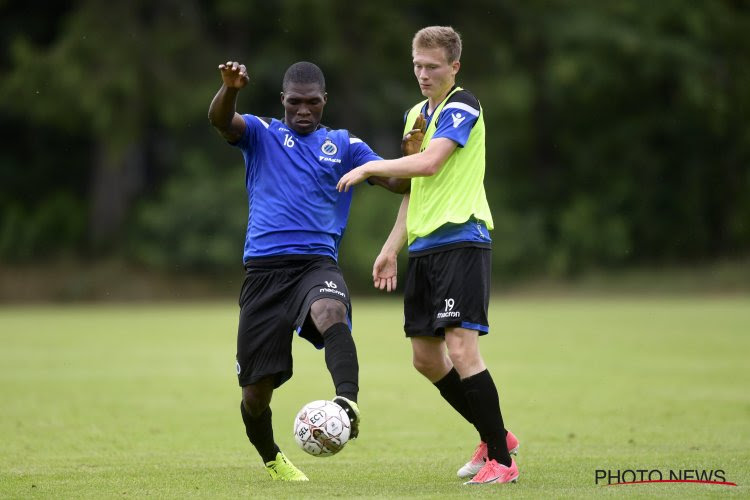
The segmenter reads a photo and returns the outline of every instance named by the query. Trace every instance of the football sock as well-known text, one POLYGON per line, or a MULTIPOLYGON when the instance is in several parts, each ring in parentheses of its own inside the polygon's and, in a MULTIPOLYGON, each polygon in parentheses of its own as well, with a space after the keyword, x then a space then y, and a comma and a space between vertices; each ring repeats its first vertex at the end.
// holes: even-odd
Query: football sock
MULTIPOLYGON (((476 428, 479 433, 479 429, 474 422, 474 416, 467 400, 464 388, 459 375, 454 366, 443 378, 434 383, 443 398, 463 417, 476 428)), ((480 433, 480 438, 486 442, 485 437, 480 433)))
POLYGON ((358 373, 359 369, 356 348, 350 329, 345 323, 336 323, 323 333, 326 365, 332 377, 337 396, 342 396, 356 402, 358 393, 358 373))
POLYGON ((511 466, 511 458, 507 449, 505 438, 504 425, 500 408, 498 392, 488 370, 485 370, 461 381, 465 391, 466 398, 475 418, 475 424, 487 444, 489 459, 493 459, 506 466, 511 466))
POLYGON ((260 416, 253 418, 246 410, 241 401, 241 412, 246 431, 247 436, 260 455, 264 463, 275 460, 277 454, 280 450, 274 441, 272 423, 272 412, 269 406, 260 416))

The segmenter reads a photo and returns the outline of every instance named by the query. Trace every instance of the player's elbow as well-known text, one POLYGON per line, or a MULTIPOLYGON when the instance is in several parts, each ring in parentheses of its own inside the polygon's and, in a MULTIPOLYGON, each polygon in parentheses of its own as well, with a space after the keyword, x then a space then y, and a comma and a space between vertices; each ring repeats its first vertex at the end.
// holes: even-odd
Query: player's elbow
POLYGON ((428 177, 435 175, 439 171, 442 164, 436 159, 426 157, 421 166, 420 167, 420 176, 428 177))
POLYGON ((221 113, 219 109, 215 108, 212 102, 212 106, 210 106, 207 114, 209 123, 220 132, 224 133, 231 127, 232 119, 232 115, 225 116, 221 113))
POLYGON ((209 109, 208 116, 208 120, 210 124, 220 132, 224 132, 228 127, 228 123, 226 123, 226 120, 221 120, 209 109))
POLYGON ((219 134, 227 141, 231 143, 235 143, 242 137, 239 135, 232 129, 231 122, 227 123, 209 114, 209 122, 219 134))

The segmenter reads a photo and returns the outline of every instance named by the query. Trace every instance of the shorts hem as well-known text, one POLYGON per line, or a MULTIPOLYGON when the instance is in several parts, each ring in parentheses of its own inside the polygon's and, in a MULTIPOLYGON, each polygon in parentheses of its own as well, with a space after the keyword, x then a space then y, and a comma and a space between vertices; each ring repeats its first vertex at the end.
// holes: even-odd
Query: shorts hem
POLYGON ((405 335, 407 338, 420 337, 441 337, 441 335, 437 334, 434 329, 430 331, 409 332, 405 331, 405 335))
POLYGON ((293 374, 293 370, 284 370, 275 372, 260 374, 254 374, 253 376, 242 379, 238 377, 238 382, 240 387, 254 384, 265 378, 272 376, 274 377, 274 388, 278 388, 291 378, 293 374))
POLYGON ((312 304, 318 300, 327 298, 336 300, 345 305, 347 312, 348 325, 350 329, 352 328, 351 311, 351 303, 347 298, 339 296, 335 294, 327 293, 313 293, 316 287, 312 287, 309 291, 298 316, 293 324, 293 330, 299 337, 304 339, 311 343, 316 349, 320 350, 324 348, 324 341, 322 333, 316 330, 312 334, 309 329, 305 329, 305 321, 310 312, 312 304))
POLYGON ((405 335, 407 338, 416 337, 445 337, 445 328, 457 327, 477 331, 479 336, 483 336, 489 334, 489 326, 477 323, 462 321, 449 321, 445 322, 436 322, 431 330, 409 331, 405 331, 405 335))
POLYGON ((465 321, 457 321, 453 321, 437 322, 433 325, 435 329, 443 329, 447 328, 456 327, 477 331, 480 336, 485 335, 489 333, 489 326, 478 323, 476 323, 465 321))

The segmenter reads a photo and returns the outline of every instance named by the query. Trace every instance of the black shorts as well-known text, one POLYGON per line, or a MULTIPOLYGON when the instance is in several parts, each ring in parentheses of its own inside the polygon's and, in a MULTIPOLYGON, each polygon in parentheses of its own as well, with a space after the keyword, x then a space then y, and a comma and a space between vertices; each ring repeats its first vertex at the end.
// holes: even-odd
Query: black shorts
POLYGON ((404 288, 404 329, 407 337, 426 336, 444 337, 446 327, 459 327, 478 331, 480 336, 489 333, 488 310, 490 290, 491 250, 486 248, 468 247, 461 247, 409 258, 406 280, 404 288))
POLYGON ((236 368, 240 387, 251 384, 269 376, 274 376, 274 386, 278 387, 293 376, 292 344, 293 330, 319 348, 323 348, 323 337, 309 318, 309 312, 311 304, 320 298, 332 298, 340 301, 346 305, 351 327, 351 307, 348 290, 340 269, 332 258, 320 256, 284 256, 255 259, 246 264, 246 273, 239 299, 240 313, 237 342, 236 368))

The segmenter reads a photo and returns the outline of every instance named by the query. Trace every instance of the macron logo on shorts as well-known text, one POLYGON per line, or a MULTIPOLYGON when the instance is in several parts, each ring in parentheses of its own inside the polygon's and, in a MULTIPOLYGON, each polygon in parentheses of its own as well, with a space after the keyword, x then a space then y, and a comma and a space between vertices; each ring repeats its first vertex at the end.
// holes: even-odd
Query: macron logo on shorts
POLYGON ((337 291, 337 286, 334 282, 330 281, 325 281, 326 287, 328 288, 321 288, 319 289, 319 293, 333 293, 345 298, 346 298, 346 295, 342 292, 338 290, 337 291))
POLYGON ((459 318, 460 316, 460 312, 456 311, 449 311, 447 312, 443 312, 437 313, 437 319, 452 318, 459 318))
POLYGON ((455 302, 453 298, 447 298, 449 299, 444 299, 445 303, 445 311, 437 313, 437 319, 452 318, 460 318, 460 311, 453 311, 454 305, 455 307, 455 302))

